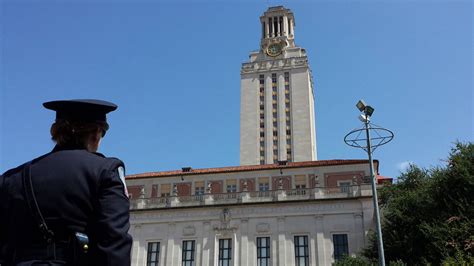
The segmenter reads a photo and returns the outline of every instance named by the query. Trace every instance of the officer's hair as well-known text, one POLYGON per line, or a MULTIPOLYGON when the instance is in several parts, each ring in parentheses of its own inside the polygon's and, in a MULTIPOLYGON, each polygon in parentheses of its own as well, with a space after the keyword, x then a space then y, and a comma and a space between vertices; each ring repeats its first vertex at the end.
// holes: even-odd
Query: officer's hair
POLYGON ((87 147, 89 141, 91 137, 95 137, 95 135, 101 131, 103 136, 110 126, 105 122, 90 122, 70 121, 62 119, 57 119, 52 125, 50 130, 53 142, 54 140, 58 146, 72 146, 87 147))

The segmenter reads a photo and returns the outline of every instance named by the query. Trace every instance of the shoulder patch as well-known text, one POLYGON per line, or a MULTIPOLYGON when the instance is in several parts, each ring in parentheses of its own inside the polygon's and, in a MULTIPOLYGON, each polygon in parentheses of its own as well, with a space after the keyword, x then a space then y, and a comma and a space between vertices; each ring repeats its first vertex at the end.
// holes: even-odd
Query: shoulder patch
POLYGON ((124 188, 124 192, 127 197, 129 197, 128 191, 127 188, 125 181, 125 170, 123 166, 119 166, 117 169, 119 177, 123 184, 124 188))

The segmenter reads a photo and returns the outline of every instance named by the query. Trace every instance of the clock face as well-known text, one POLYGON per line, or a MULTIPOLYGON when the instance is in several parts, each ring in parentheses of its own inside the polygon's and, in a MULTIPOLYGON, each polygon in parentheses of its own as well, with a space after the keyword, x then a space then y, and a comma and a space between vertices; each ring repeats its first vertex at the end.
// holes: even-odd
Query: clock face
POLYGON ((267 48, 266 51, 268 55, 274 57, 280 55, 282 52, 282 45, 279 43, 272 43, 274 44, 270 44, 267 48))

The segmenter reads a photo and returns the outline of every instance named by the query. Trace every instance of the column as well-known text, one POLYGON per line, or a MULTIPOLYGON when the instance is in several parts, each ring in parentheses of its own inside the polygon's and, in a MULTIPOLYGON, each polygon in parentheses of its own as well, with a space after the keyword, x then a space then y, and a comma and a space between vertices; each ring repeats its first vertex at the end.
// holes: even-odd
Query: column
POLYGON ((166 256, 164 262, 165 265, 173 266, 178 264, 175 264, 174 253, 175 241, 174 237, 175 225, 174 223, 170 223, 168 226, 168 234, 167 239, 168 237, 167 245, 166 256))
POLYGON ((288 18, 285 14, 283 17, 283 35, 288 36, 288 18))
POLYGON ((282 27, 280 20, 281 17, 279 16, 278 15, 277 20, 278 32, 278 36, 281 36, 281 31, 282 33, 281 25, 282 27))
POLYGON ((240 239, 240 265, 244 266, 248 266, 248 259, 249 261, 248 254, 248 218, 243 218, 245 219, 241 219, 240 234, 241 234, 240 239))
POLYGON ((286 241, 285 222, 285 218, 283 217, 279 217, 277 218, 278 228, 278 266, 292 265, 286 263, 286 241))
POLYGON ((365 240, 365 236, 363 222, 363 214, 360 212, 356 213, 354 213, 354 245, 352 248, 349 244, 349 254, 353 254, 359 252, 364 245, 365 240))
POLYGON ((317 259, 317 265, 325 265, 326 260, 325 255, 325 249, 324 228, 324 216, 322 215, 316 215, 315 218, 315 223, 316 241, 316 245, 317 255, 316 253, 317 259))
POLYGON ((275 35, 275 31, 273 18, 269 18, 269 22, 271 31, 269 32, 271 32, 270 37, 274 37, 275 35))
POLYGON ((201 265, 210 265, 210 254, 211 246, 209 236, 210 235, 206 235, 206 233, 211 231, 210 224, 210 222, 209 221, 205 221, 204 223, 203 221, 203 226, 202 245, 202 252, 201 265))
POLYGON ((270 37, 269 34, 270 34, 269 31, 269 24, 267 20, 265 23, 265 38, 269 38, 270 37))
POLYGON ((240 262, 240 255, 239 257, 240 250, 239 243, 238 239, 240 239, 241 234, 240 230, 235 230, 237 231, 234 231, 232 239, 232 262, 234 266, 238 266, 241 265, 240 262))
POLYGON ((146 246, 144 247, 140 245, 140 240, 142 239, 141 232, 141 226, 142 225, 139 224, 135 225, 131 225, 130 232, 128 232, 136 237, 133 239, 132 252, 131 265, 141 265, 145 263, 143 260, 146 259, 146 249, 147 249, 146 245, 146 241, 144 240, 142 244, 146 246), (142 251, 145 250, 145 254, 141 257, 141 251, 142 251))

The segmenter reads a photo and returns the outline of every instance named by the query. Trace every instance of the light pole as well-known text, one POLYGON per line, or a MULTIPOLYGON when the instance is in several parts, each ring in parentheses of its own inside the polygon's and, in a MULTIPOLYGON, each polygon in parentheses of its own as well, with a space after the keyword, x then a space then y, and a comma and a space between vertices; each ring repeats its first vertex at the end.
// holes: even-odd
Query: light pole
POLYGON ((359 118, 364 124, 364 128, 351 131, 344 138, 345 143, 350 146, 364 149, 368 155, 370 171, 370 176, 373 198, 374 209, 376 218, 376 230, 378 249, 379 265, 385 266, 384 252, 379 209, 376 185, 376 177, 374 173, 374 169, 372 156, 372 152, 378 147, 387 143, 393 139, 394 135, 390 130, 379 127, 371 127, 370 118, 374 112, 374 108, 368 105, 361 99, 356 105, 361 113, 359 118), (370 131, 374 131, 378 136, 371 139, 370 131), (365 131, 366 138, 360 138, 362 131, 365 131), (372 145, 372 141, 379 141, 374 145, 372 145))

